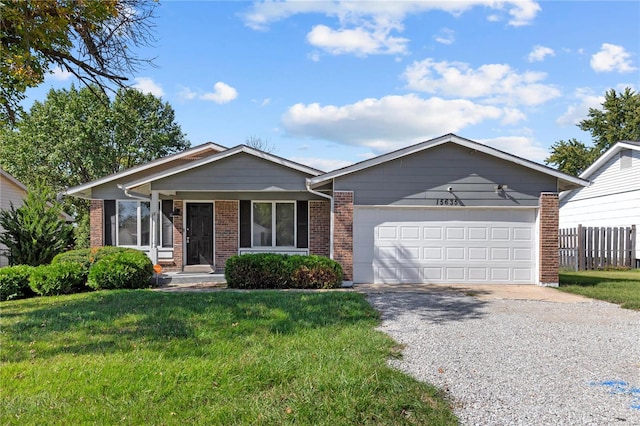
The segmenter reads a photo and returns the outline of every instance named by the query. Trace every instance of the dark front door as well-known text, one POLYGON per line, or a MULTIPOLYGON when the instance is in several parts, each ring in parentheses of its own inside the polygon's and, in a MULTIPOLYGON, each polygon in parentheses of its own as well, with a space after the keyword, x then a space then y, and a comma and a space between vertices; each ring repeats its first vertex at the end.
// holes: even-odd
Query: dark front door
POLYGON ((187 203, 187 219, 186 226, 187 242, 186 246, 187 256, 187 265, 213 264, 213 203, 187 203))

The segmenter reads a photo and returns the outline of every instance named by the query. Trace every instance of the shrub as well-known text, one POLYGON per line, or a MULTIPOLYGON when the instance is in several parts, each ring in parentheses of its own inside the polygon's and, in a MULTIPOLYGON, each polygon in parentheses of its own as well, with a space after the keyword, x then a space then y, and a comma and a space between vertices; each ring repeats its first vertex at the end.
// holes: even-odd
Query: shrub
POLYGON ((149 287, 151 278, 153 274, 153 265, 151 261, 143 252, 131 249, 127 249, 114 252, 99 259, 90 267, 87 283, 88 286, 94 289, 132 289, 149 287))
POLYGON ((64 262, 69 262, 81 265, 83 269, 84 283, 87 283, 90 268, 97 262, 103 258, 115 253, 128 252, 139 252, 138 250, 127 248, 112 246, 103 246, 105 247, 89 248, 72 250, 58 254, 52 260, 51 264, 56 264, 64 262))
POLYGON ((31 297, 35 295, 29 285, 29 280, 33 267, 26 265, 17 265, 13 266, 0 268, 0 301, 31 297))
POLYGON ((84 270, 80 264, 71 262, 61 262, 55 264, 43 265, 33 268, 30 276, 29 283, 32 290, 36 293, 43 296, 68 294, 86 291, 84 270))
POLYGON ((10 265, 30 265, 34 266, 48 264, 54 256, 67 248, 73 241, 73 227, 60 218, 63 212, 61 205, 56 202, 51 191, 42 182, 38 182, 28 193, 21 207, 16 208, 11 204, 9 209, 0 211, 0 227, 5 230, 0 235, 0 242, 7 246, 10 265))
POLYGON ((230 257, 225 266, 225 277, 229 288, 260 289, 297 288, 302 289, 327 288, 335 288, 340 286, 342 281, 342 269, 338 263, 325 257, 315 256, 288 255, 268 253, 259 253, 230 257))

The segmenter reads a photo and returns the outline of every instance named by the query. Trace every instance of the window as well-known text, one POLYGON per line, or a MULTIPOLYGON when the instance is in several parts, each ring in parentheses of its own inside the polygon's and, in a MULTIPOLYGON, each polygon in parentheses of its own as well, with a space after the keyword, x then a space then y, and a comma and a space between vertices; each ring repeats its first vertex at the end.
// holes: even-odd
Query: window
MULTIPOLYGON (((116 203, 117 240, 116 245, 121 246, 150 246, 150 237, 151 221, 150 202, 129 200, 118 200, 116 203)), ((164 247, 173 247, 173 226, 171 214, 173 204, 172 200, 161 200, 160 205, 161 221, 159 222, 158 237, 159 246, 164 247)))
POLYGON ((295 202, 254 202, 252 206, 252 247, 295 247, 295 202))

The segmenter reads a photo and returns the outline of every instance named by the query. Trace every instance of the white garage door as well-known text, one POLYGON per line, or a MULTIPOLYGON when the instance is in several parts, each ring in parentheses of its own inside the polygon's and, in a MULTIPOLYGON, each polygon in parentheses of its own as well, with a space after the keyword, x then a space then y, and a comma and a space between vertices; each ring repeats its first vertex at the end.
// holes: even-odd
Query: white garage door
POLYGON ((536 211, 531 209, 414 209, 356 207, 354 211, 354 283, 460 283, 533 284, 536 277, 535 224, 536 211))

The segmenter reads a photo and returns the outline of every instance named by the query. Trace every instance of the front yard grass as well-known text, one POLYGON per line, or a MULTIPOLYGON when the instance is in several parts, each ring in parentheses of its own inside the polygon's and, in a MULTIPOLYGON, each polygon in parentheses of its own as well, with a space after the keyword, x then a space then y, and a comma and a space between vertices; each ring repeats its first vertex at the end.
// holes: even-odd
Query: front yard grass
POLYGON ((636 310, 640 310, 640 269, 627 270, 563 272, 560 273, 560 290, 614 303, 618 304, 624 308, 636 310))
POLYGON ((31 299, 0 303, 0 416, 2 424, 121 424, 270 425, 293 424, 334 425, 355 424, 415 424, 446 425, 458 423, 440 391, 388 367, 385 361, 399 351, 396 342, 375 329, 380 319, 361 294, 342 292, 248 292, 166 293, 143 290, 125 290, 31 299))

